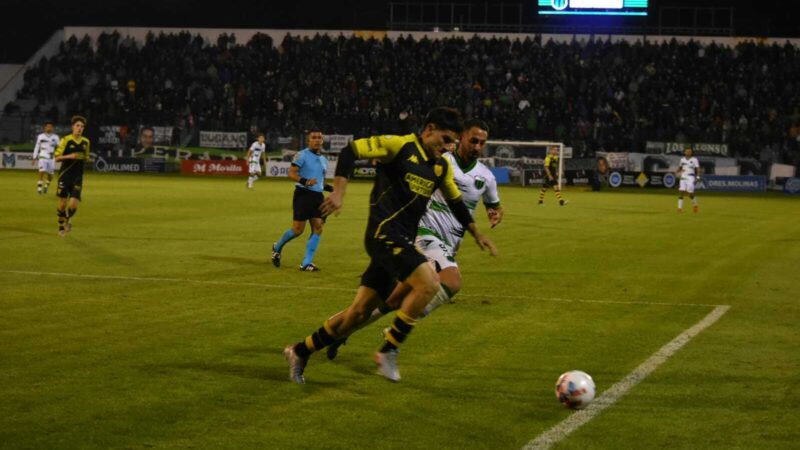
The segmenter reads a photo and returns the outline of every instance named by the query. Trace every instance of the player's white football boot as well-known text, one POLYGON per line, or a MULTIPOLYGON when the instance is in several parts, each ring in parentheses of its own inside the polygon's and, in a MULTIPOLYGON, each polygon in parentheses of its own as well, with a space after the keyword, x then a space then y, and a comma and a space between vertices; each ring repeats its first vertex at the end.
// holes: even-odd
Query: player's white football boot
POLYGON ((297 355, 294 350, 294 346, 290 345, 284 349, 283 353, 289 365, 289 374, 292 381, 298 384, 305 384, 305 380, 303 374, 308 360, 307 358, 303 358, 297 355))
POLYGON ((374 362, 378 365, 378 370, 383 376, 391 381, 396 382, 400 381, 401 377, 397 365, 397 357, 400 351, 396 350, 391 350, 385 353, 377 352, 373 357, 374 362))

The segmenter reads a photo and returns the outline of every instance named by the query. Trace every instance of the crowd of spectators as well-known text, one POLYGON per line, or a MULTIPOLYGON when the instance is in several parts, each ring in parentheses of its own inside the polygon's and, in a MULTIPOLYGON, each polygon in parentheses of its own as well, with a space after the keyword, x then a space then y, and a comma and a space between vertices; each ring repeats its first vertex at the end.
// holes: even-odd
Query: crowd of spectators
POLYGON ((28 69, 19 98, 37 100, 33 114, 62 122, 74 112, 90 116, 95 123, 172 125, 182 128, 240 131, 258 129, 288 135, 301 132, 309 123, 320 124, 326 131, 358 135, 410 132, 429 108, 448 104, 491 124, 493 137, 505 139, 552 139, 567 142, 587 156, 596 151, 643 151, 645 140, 728 143, 734 156, 763 157, 797 163, 800 120, 800 47, 742 43, 735 47, 672 42, 660 44, 598 41, 559 43, 532 36, 520 40, 473 38, 371 40, 320 35, 303 39, 287 35, 280 43, 261 33, 245 43, 237 43, 234 35, 223 35, 213 44, 189 33, 149 35, 143 44, 115 33, 102 35, 97 43, 73 37, 62 44, 59 54, 28 69))

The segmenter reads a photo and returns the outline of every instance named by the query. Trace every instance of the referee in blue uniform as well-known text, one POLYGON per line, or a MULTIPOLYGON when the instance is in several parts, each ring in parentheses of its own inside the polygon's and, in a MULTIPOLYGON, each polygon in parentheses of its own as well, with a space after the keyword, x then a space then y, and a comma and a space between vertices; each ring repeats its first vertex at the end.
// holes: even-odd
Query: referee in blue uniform
POLYGON ((333 187, 324 183, 328 160, 321 152, 323 140, 322 131, 312 128, 307 135, 307 142, 308 146, 297 154, 291 164, 288 175, 290 179, 296 181, 293 199, 293 224, 272 247, 272 262, 275 267, 280 267, 282 249, 288 242, 301 235, 305 229, 306 221, 310 222, 312 233, 307 243, 305 255, 299 269, 305 271, 320 271, 318 267, 313 264, 313 259, 319 244, 324 223, 324 219, 320 211, 320 206, 324 199, 323 190, 331 191, 333 187))

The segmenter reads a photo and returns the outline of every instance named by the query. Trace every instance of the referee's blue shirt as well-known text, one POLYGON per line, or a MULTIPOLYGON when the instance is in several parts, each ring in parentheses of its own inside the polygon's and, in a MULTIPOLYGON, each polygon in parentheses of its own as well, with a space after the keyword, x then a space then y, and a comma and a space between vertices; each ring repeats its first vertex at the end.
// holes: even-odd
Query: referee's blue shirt
POLYGON ((321 154, 318 155, 308 148, 305 148, 297 154, 291 164, 295 166, 299 167, 299 177, 309 179, 316 178, 316 184, 310 187, 297 183, 295 187, 311 190, 317 192, 323 192, 325 181, 325 174, 328 162, 326 157, 321 154))

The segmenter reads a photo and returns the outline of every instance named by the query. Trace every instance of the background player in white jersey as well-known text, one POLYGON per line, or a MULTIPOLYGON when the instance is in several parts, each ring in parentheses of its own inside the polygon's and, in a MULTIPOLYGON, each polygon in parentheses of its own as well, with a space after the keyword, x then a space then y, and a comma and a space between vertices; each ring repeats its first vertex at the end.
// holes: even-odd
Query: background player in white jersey
POLYGON ((38 164, 37 194, 46 194, 54 172, 55 163, 53 157, 55 151, 60 141, 59 137, 53 132, 54 126, 52 122, 49 121, 45 123, 44 132, 38 135, 36 141, 33 153, 32 162, 33 165, 38 164))
POLYGON ((677 173, 680 177, 678 204, 678 213, 682 212, 683 206, 683 197, 684 193, 689 193, 693 206, 693 210, 696 214, 699 209, 698 202, 695 196, 695 183, 700 180, 701 168, 698 159, 693 156, 693 152, 691 148, 686 148, 684 152, 684 157, 680 159, 679 168, 677 173))
POLYGON ((257 136, 257 141, 253 142, 245 157, 249 165, 249 177, 247 182, 247 186, 249 189, 253 189, 253 184, 258 178, 262 171, 261 164, 263 160, 266 166, 265 155, 265 134, 260 132, 257 136))
MULTIPOLYGON (((441 305, 446 303, 461 289, 462 279, 455 257, 465 232, 463 227, 450 210, 441 192, 437 190, 432 197, 427 209, 418 226, 416 245, 434 266, 439 275, 440 289, 426 307, 419 319, 424 318, 441 305)), ((488 125, 481 120, 470 119, 465 122, 465 127, 456 150, 451 153, 445 153, 441 156, 447 159, 453 169, 455 182, 469 211, 472 216, 479 202, 483 200, 492 229, 503 220, 503 212, 497 190, 496 180, 489 168, 479 161, 488 138, 488 125)), ((374 310, 366 325, 399 306, 400 301, 407 292, 406 287, 401 283, 386 301, 386 307, 374 310)), ((328 347, 327 353, 328 359, 334 359, 338 353, 338 348, 346 341, 346 337, 328 347)))

